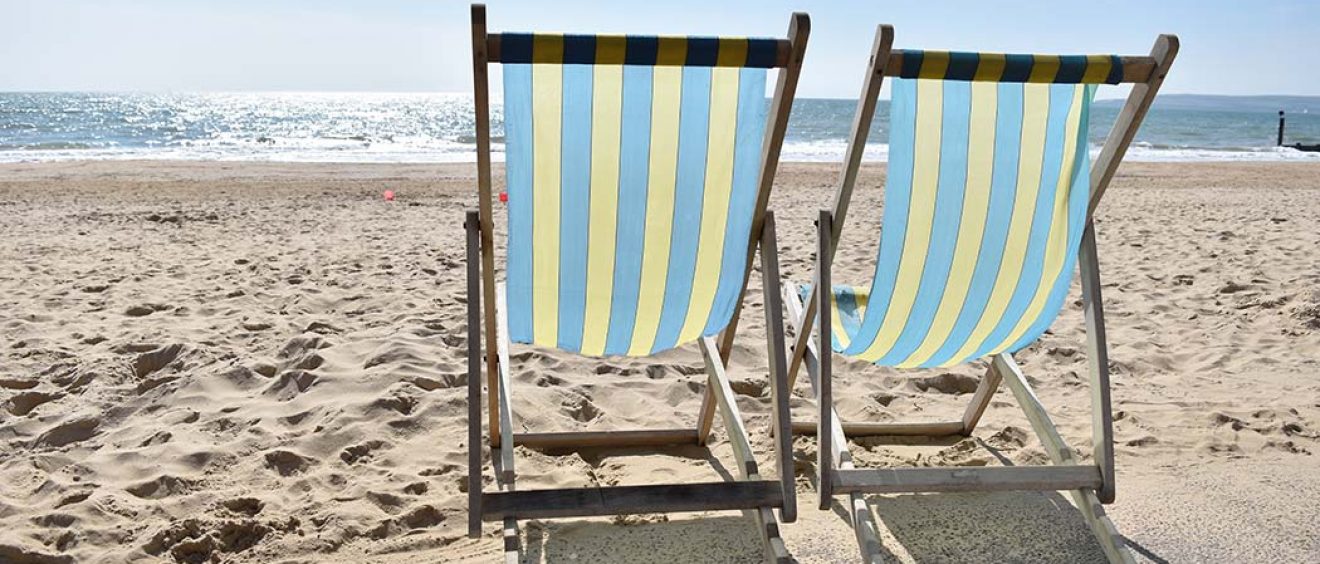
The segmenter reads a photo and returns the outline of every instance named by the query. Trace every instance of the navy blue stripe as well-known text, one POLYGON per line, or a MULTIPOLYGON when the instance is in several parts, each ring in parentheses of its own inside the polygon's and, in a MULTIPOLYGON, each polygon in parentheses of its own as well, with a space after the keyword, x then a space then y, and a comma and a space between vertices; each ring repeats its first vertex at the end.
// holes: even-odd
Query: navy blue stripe
POLYGON ((651 66, 655 64, 657 57, 659 41, 657 37, 651 36, 626 36, 626 42, 625 65, 642 65, 651 66))
POLYGON ((1087 60, 1086 56, 1072 55, 1060 57, 1060 66, 1053 81, 1055 83, 1076 84, 1082 81, 1087 65, 1087 60))
POLYGON ((719 42, 718 38, 712 37, 688 37, 687 41, 686 66, 715 66, 718 59, 719 42))
POLYGON ((1105 81, 1108 84, 1117 84, 1121 83, 1123 76, 1123 65, 1120 57, 1116 55, 1111 55, 1111 67, 1110 72, 1105 81))
POLYGON ((502 33, 500 61, 507 64, 528 64, 532 63, 533 41, 533 35, 529 33, 502 33))
POLYGON ((925 55, 922 51, 902 50, 902 66, 900 70, 900 77, 905 78, 917 78, 925 55))
POLYGON ((945 79, 950 80, 958 80, 971 81, 975 76, 980 58, 979 53, 954 52, 950 54, 949 64, 946 72, 945 79))
POLYGON ((773 39, 752 38, 748 40, 748 50, 747 59, 745 64, 747 67, 766 68, 771 68, 775 67, 778 56, 778 41, 773 39))
POLYGON ((1034 63, 1034 58, 1032 55, 1010 54, 1005 56, 1006 61, 1004 72, 1001 78, 1001 82, 1025 82, 1029 79, 1034 63))
POLYGON ((593 35, 565 35, 563 39, 563 64, 593 64, 595 60, 596 48, 596 37, 593 35))

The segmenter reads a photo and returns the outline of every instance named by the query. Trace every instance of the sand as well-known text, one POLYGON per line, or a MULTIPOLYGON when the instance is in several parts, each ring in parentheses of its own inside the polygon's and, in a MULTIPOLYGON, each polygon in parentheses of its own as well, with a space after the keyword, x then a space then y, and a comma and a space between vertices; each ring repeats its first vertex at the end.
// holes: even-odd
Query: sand
MULTIPOLYGON (((481 540, 466 539, 466 389, 462 211, 476 205, 472 165, 73 163, 0 165, 0 505, 0 562, 344 562, 493 561, 501 548, 492 525, 481 540), (379 197, 387 187, 400 196, 390 204, 379 197)), ((1320 257, 1320 166, 1301 164, 1128 164, 1121 171, 1097 219, 1113 370, 1119 501, 1108 510, 1139 556, 1152 561, 1300 562, 1320 555, 1320 257)), ((515 347, 513 378, 519 430, 614 429, 692 424, 703 379, 698 352, 691 345, 647 359, 586 359, 559 352, 515 347)), ((1059 494, 873 496, 893 561, 1100 561, 1104 557, 1074 508, 1059 494)), ((757 561, 760 551, 751 522, 738 513, 525 522, 528 560, 595 562, 757 561)), ((519 449, 520 488, 718 479, 733 471, 730 446, 719 433, 710 451, 692 448, 550 455, 519 449)), ((844 420, 942 420, 960 414, 983 367, 907 373, 837 360, 835 394, 844 420)), ((999 391, 973 439, 952 443, 896 446, 856 440, 851 449, 863 465, 1041 464, 1046 458, 1007 389, 999 391)), ((1089 408, 1079 305, 1074 298, 1050 333, 1017 356, 1070 444, 1089 445, 1089 408)), ((814 212, 833 192, 835 165, 784 166, 774 198, 785 278, 811 277, 814 212)), ((858 549, 840 511, 815 511, 808 476, 813 473, 814 440, 798 438, 799 520, 781 528, 791 551, 803 562, 857 561, 858 549)), ((759 277, 753 274, 747 319, 729 375, 766 471, 773 475, 759 277)), ((874 265, 884 166, 867 167, 856 194, 836 273, 839 282, 864 283, 874 265)), ((804 384, 793 401, 796 417, 811 417, 804 384)))

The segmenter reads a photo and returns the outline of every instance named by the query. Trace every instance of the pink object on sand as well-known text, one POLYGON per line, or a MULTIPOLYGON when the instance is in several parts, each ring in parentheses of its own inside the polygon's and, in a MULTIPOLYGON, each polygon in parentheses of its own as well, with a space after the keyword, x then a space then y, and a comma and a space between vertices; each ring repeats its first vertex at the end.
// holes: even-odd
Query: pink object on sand
POLYGON ((508 203, 508 196, 507 192, 501 192, 499 196, 500 201, 504 203, 508 203))
POLYGON ((387 201, 394 201, 395 197, 395 193, 391 190, 386 190, 384 193, 384 199, 387 201))

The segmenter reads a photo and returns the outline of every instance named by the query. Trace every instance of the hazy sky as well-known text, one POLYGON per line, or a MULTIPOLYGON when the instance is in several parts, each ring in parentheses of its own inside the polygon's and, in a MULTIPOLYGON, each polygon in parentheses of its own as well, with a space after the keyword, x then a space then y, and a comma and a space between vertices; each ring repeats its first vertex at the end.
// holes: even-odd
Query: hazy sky
MULTIPOLYGON (((1183 48, 1165 93, 1320 95, 1320 74, 1310 62, 1320 50, 1320 1, 1292 0, 1269 3, 1234 1, 1020 1, 940 2, 854 1, 844 2, 691 0, 631 2, 551 2, 488 0, 491 31, 546 31, 783 36, 792 10, 808 10, 814 22, 799 94, 808 97, 855 97, 876 23, 895 24, 897 47, 988 51, 1146 54, 1158 32, 1179 34, 1183 48)), ((468 2, 448 0, 0 0, 0 90, 133 90, 162 91, 313 90, 366 91, 467 91, 472 83, 468 2)))

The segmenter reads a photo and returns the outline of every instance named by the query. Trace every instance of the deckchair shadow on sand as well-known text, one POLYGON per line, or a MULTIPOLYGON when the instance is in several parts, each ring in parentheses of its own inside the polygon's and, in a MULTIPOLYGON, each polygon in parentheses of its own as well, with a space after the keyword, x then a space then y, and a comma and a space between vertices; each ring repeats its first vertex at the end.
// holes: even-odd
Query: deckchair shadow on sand
POLYGON ((828 508, 835 494, 849 494, 852 523, 864 552, 874 545, 874 521, 861 493, 1068 490, 1111 561, 1131 561, 1123 541, 1100 506, 1115 499, 1108 365, 1092 215, 1179 49, 1176 36, 1159 36, 1150 56, 1055 56, 892 50, 893 27, 879 26, 833 208, 819 212, 816 281, 804 289, 788 283, 784 290, 796 336, 789 373, 790 387, 804 361, 819 403, 818 421, 794 424, 795 430, 819 436, 817 485, 822 508, 828 508), (831 354, 819 355, 820 350, 897 368, 941 367, 989 358, 989 368, 960 421, 926 423, 840 422, 831 402, 831 354), (1001 380, 1011 389, 1055 466, 855 469, 845 437, 865 435, 970 436, 1001 380), (1081 464, 1062 439, 1011 355, 1038 339, 1058 315, 1079 261, 1092 399, 1094 464, 1081 464), (894 81, 883 226, 875 273, 869 290, 831 285, 831 264, 844 223, 883 77, 898 77, 894 81), (1132 83, 1132 90, 1092 169, 1087 140, 1090 101, 1100 83, 1132 83))
POLYGON ((779 480, 761 478, 725 372, 755 250, 761 248, 770 335, 783 335, 773 215, 766 210, 809 31, 807 15, 793 14, 787 39, 486 33, 485 6, 473 5, 472 16, 480 209, 467 215, 468 267, 470 468, 469 483, 470 535, 480 536, 482 519, 503 521, 506 558, 518 558, 516 519, 740 509, 752 514, 773 560, 788 559, 772 509, 787 523, 795 519, 794 477, 788 415, 787 360, 783 338, 767 338, 779 480), (709 378, 698 422, 681 429, 550 433, 513 433, 508 344, 523 343, 590 355, 650 355, 697 341, 709 378), (524 491, 515 489, 514 447, 566 449, 705 444, 717 407, 723 417, 742 481, 524 491), (509 212, 507 286, 496 285, 491 194, 488 64, 503 64, 505 146, 509 212), (481 310, 483 306, 492 457, 500 492, 481 491, 481 310), (769 69, 779 69, 775 94, 767 110, 764 84, 769 69))

